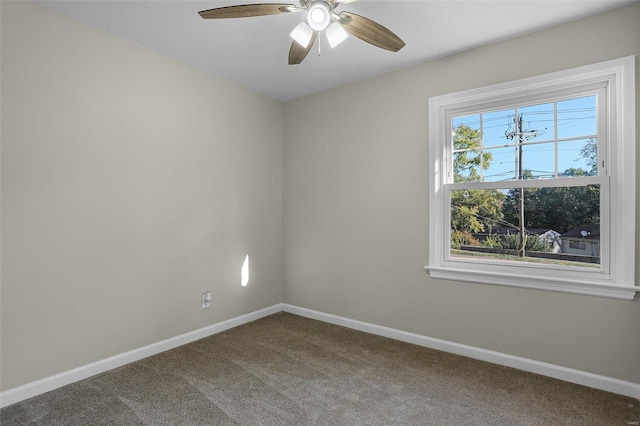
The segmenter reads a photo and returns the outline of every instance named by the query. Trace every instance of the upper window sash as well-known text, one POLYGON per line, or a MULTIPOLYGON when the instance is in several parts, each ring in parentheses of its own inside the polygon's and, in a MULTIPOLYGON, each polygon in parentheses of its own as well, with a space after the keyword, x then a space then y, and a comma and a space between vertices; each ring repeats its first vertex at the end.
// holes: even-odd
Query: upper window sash
MULTIPOLYGON (((554 128, 547 132, 552 136, 532 141, 526 140, 521 144, 524 150, 553 143, 555 160, 553 173, 553 177, 544 177, 544 180, 563 178, 558 162, 558 148, 561 144, 584 140, 595 139, 597 146, 596 175, 606 175, 608 163, 606 159, 608 109, 607 104, 607 82, 602 81, 571 87, 548 91, 535 97, 535 101, 527 100, 520 97, 460 108, 455 108, 446 113, 446 129, 444 133, 446 140, 443 154, 446 167, 446 183, 454 182, 454 158, 457 153, 467 152, 473 155, 482 155, 487 152, 509 149, 514 149, 520 144, 515 140, 498 143, 485 144, 485 133, 482 118, 478 127, 481 144, 480 148, 464 149, 454 149, 453 142, 456 129, 454 123, 457 119, 477 115, 481 117, 499 111, 513 110, 515 117, 521 109, 548 103, 554 103, 553 118, 553 124, 554 128), (591 96, 595 97, 595 119, 596 129, 595 133, 588 133, 567 137, 560 137, 558 130, 558 115, 557 104, 563 102, 591 96)), ((512 181, 521 180, 516 176, 512 179, 505 178, 501 179, 487 180, 484 174, 484 168, 479 166, 480 179, 470 182, 505 181, 512 181)))

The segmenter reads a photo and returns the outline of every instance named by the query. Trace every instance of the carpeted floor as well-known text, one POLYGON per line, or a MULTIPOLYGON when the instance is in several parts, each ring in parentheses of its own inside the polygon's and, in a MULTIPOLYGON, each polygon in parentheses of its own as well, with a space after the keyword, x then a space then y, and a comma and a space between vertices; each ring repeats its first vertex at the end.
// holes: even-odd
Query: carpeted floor
POLYGON ((640 402, 634 399, 376 336, 285 313, 280 313, 67 386, 2 409, 0 415, 0 425, 231 425, 554 425, 637 425, 640 420, 640 402))

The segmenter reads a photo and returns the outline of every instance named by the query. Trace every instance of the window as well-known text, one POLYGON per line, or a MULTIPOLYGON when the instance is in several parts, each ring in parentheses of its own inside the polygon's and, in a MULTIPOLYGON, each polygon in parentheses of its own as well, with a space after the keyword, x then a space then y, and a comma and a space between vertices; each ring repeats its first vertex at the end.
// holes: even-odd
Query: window
POLYGON ((571 249, 586 250, 586 245, 584 242, 576 241, 570 241, 570 245, 569 245, 571 249))
POLYGON ((432 277, 632 299, 639 288, 635 286, 635 240, 628 235, 635 235, 635 116, 634 57, 621 59, 504 84, 430 98, 429 107, 431 178, 430 182, 429 259, 427 269, 432 277))

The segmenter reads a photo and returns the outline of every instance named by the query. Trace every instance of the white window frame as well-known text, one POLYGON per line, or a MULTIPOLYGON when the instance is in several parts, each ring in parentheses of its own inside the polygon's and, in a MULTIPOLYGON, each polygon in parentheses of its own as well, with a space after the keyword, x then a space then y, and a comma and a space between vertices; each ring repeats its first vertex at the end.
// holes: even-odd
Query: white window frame
MULTIPOLYGON (((429 200, 429 263, 425 268, 433 278, 538 289, 625 299, 633 299, 640 287, 635 285, 635 220, 635 161, 635 56, 630 56, 609 61, 525 79, 429 98, 429 143, 430 147, 429 200), (450 256, 450 204, 448 195, 455 186, 450 175, 452 158, 451 127, 452 117, 468 113, 532 103, 568 94, 583 93, 594 87, 601 87, 599 104, 598 133, 606 142, 606 148, 599 139, 598 154, 599 176, 584 181, 585 185, 596 180, 601 184, 601 207, 602 263, 599 269, 551 267, 534 263, 481 261, 450 256)), ((486 182, 480 186, 489 188, 510 188, 527 187, 530 183, 515 180, 507 182, 486 182)), ((561 186, 563 181, 571 180, 572 187, 580 178, 553 179, 552 186, 561 186)))

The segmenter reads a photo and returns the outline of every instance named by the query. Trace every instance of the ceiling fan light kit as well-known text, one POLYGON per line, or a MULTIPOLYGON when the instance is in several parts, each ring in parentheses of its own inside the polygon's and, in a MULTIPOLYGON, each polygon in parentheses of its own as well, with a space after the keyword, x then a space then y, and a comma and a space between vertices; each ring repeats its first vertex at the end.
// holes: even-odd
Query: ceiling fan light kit
POLYGON ((330 46, 334 48, 344 41, 350 34, 372 45, 394 52, 399 51, 405 44, 397 35, 381 25, 367 18, 346 11, 337 14, 334 10, 343 3, 350 3, 357 0, 299 0, 300 7, 290 4, 280 4, 272 3, 229 6, 211 9, 198 12, 203 19, 216 19, 248 17, 307 11, 306 20, 297 25, 290 34, 293 40, 289 53, 289 64, 300 64, 308 54, 319 33, 324 31, 330 46))
POLYGON ((290 34, 291 37, 304 48, 308 46, 311 39, 314 33, 314 31, 308 26, 306 22, 301 22, 303 23, 298 24, 290 34))
POLYGON ((333 48, 337 46, 341 43, 348 38, 348 34, 340 24, 336 22, 334 22, 326 29, 325 33, 328 41, 331 48, 333 48))

